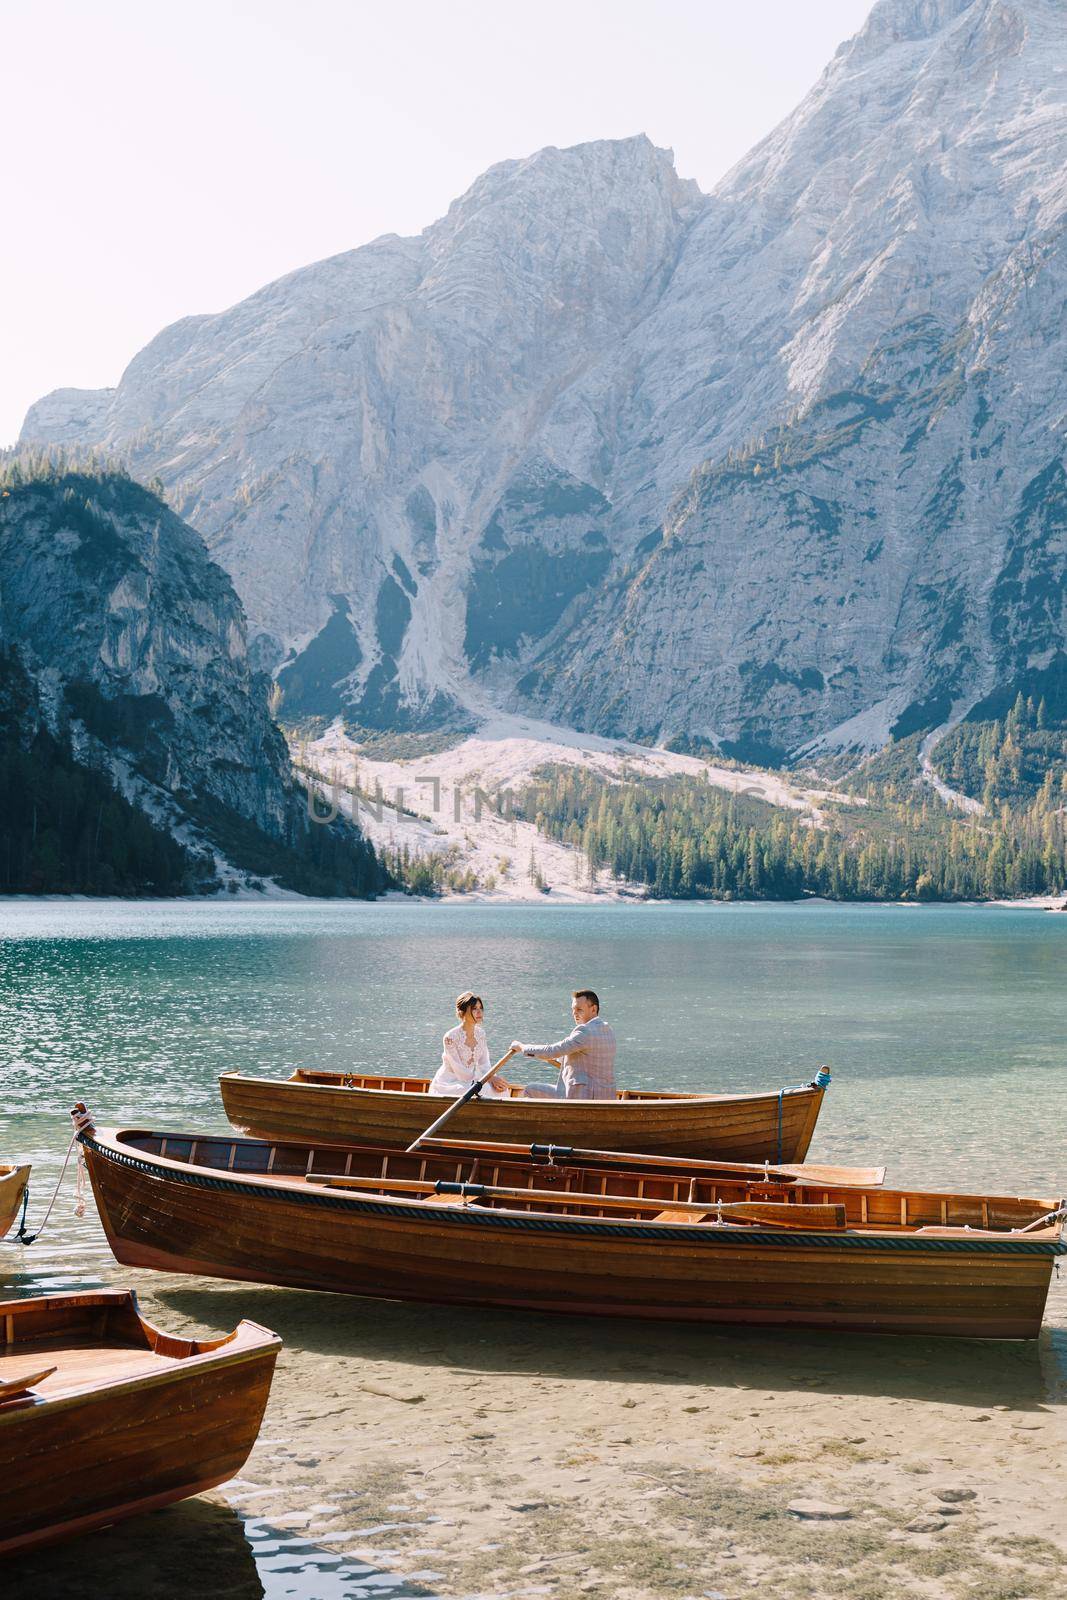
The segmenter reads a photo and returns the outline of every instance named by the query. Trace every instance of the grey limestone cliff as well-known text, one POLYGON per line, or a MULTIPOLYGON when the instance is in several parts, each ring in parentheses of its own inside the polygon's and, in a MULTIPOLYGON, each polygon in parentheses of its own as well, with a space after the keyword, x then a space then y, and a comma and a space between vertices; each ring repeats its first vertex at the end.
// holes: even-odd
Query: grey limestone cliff
POLYGON ((884 742, 893 729, 932 725, 1023 680, 1062 684, 1064 653, 1064 226, 1067 215, 1067 18, 1062 0, 881 0, 799 107, 707 196, 676 175, 670 155, 641 138, 551 150, 494 167, 417 239, 386 238, 282 279, 231 310, 168 328, 134 360, 113 392, 58 392, 31 409, 24 439, 102 444, 125 455, 138 476, 157 474, 233 580, 249 615, 254 661, 277 671, 291 708, 388 728, 463 719, 491 700, 613 735, 701 735, 745 755, 884 742))

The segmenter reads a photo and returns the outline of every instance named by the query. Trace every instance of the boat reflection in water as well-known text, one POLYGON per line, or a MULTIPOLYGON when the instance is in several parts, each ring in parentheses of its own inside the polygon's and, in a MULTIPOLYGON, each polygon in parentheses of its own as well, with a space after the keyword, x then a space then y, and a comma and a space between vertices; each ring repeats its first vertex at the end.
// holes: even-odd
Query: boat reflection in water
POLYGON ((228 1600, 399 1600, 431 1600, 434 1585, 410 1580, 317 1545, 304 1534, 282 1530, 255 1516, 244 1517, 233 1507, 201 1499, 192 1500, 62 1545, 5 1561, 3 1571, 12 1594, 63 1595, 64 1600, 97 1600, 106 1593, 110 1600, 180 1600, 181 1595, 225 1595, 228 1600))

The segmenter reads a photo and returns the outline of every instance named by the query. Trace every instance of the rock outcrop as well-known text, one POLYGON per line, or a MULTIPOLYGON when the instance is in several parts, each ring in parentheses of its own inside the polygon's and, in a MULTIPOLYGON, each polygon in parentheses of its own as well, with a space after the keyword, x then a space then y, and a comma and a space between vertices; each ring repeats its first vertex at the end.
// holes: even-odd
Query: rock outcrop
MULTIPOLYGON (((271 681, 248 663, 243 610, 227 574, 210 559, 199 535, 147 489, 120 474, 68 470, 43 463, 24 473, 16 464, 0 488, 0 650, 29 678, 33 691, 22 696, 50 735, 183 842, 215 846, 236 865, 278 876, 295 887, 335 892, 326 882, 315 883, 315 855, 324 848, 307 819, 306 800, 294 782, 286 744, 267 707, 271 681)), ((350 829, 341 848, 353 857, 339 873, 341 892, 380 887, 374 852, 350 829)), ((9 731, 24 745, 35 731, 17 726, 9 731)))

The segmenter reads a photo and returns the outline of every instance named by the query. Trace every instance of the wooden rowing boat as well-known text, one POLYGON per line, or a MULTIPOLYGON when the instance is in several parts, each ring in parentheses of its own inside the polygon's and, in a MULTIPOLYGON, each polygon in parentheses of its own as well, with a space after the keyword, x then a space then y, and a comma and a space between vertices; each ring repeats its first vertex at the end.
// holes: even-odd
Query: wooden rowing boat
POLYGON ((98 1208, 115 1256, 127 1265, 371 1296, 553 1311, 864 1330, 1022 1338, 1038 1334, 1054 1258, 1066 1250, 1052 1221, 1020 1234, 1054 1207, 1051 1201, 903 1191, 741 1175, 626 1168, 623 1158, 601 1166, 504 1154, 488 1145, 416 1153, 133 1130, 89 1130, 81 1135, 98 1208))
POLYGON ((255 1323, 242 1321, 234 1332, 218 1340, 198 1341, 170 1337, 142 1319, 131 1291, 102 1291, 27 1298, 0 1304, 0 1554, 23 1551, 203 1492, 231 1478, 244 1464, 259 1431, 281 1340, 255 1323))
POLYGON ((31 1169, 29 1165, 12 1165, 0 1164, 0 1240, 8 1233, 18 1216, 28 1182, 31 1169))
MULTIPOLYGON (((613 1101, 524 1099, 521 1095, 472 1101, 457 1110, 451 1129, 468 1141, 552 1142, 614 1150, 751 1161, 799 1162, 806 1156, 823 1100, 824 1086, 811 1085, 766 1093, 701 1095, 658 1091, 624 1091, 613 1101)), ((238 1131, 258 1137, 407 1148, 446 1107, 448 1099, 428 1094, 430 1079, 374 1076, 298 1070, 289 1079, 260 1079, 235 1073, 222 1076, 219 1083, 228 1120, 238 1131)))

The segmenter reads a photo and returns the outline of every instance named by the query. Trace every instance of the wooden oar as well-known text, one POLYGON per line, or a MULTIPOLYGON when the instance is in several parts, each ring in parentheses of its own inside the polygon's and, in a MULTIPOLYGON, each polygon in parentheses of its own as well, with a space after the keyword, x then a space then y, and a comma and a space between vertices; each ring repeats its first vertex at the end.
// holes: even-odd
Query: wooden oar
MULTIPOLYGON (((665 1170, 678 1169, 707 1179, 736 1177, 753 1181, 797 1182, 828 1187, 880 1187, 884 1181, 886 1167, 856 1168, 808 1164, 747 1163, 602 1150, 545 1144, 491 1143, 441 1138, 431 1140, 442 1152, 456 1150, 478 1155, 482 1146, 520 1158, 543 1157, 551 1164, 563 1166, 573 1163, 587 1163, 599 1166, 613 1165, 626 1169, 648 1167, 665 1170)), ((422 1135, 422 1142, 428 1142, 429 1133, 422 1135)))
POLYGON ((59 1369, 53 1365, 29 1371, 17 1377, 0 1382, 0 1403, 23 1395, 59 1369))
POLYGON ((496 1075, 518 1051, 510 1049, 501 1060, 480 1078, 476 1080, 464 1094, 454 1100, 440 1117, 408 1146, 405 1153, 410 1154, 417 1150, 422 1143, 429 1138, 442 1126, 466 1103, 479 1095, 482 1087, 496 1075))
POLYGON ((469 1183, 308 1173, 305 1181, 328 1187, 361 1191, 372 1190, 425 1196, 462 1196, 473 1200, 486 1199, 521 1200, 599 1210, 646 1210, 657 1214, 680 1213, 687 1217, 722 1217, 804 1229, 841 1229, 847 1227, 846 1208, 839 1204, 796 1204, 785 1202, 760 1202, 676 1201, 642 1197, 603 1195, 577 1191, 541 1190, 469 1183))

